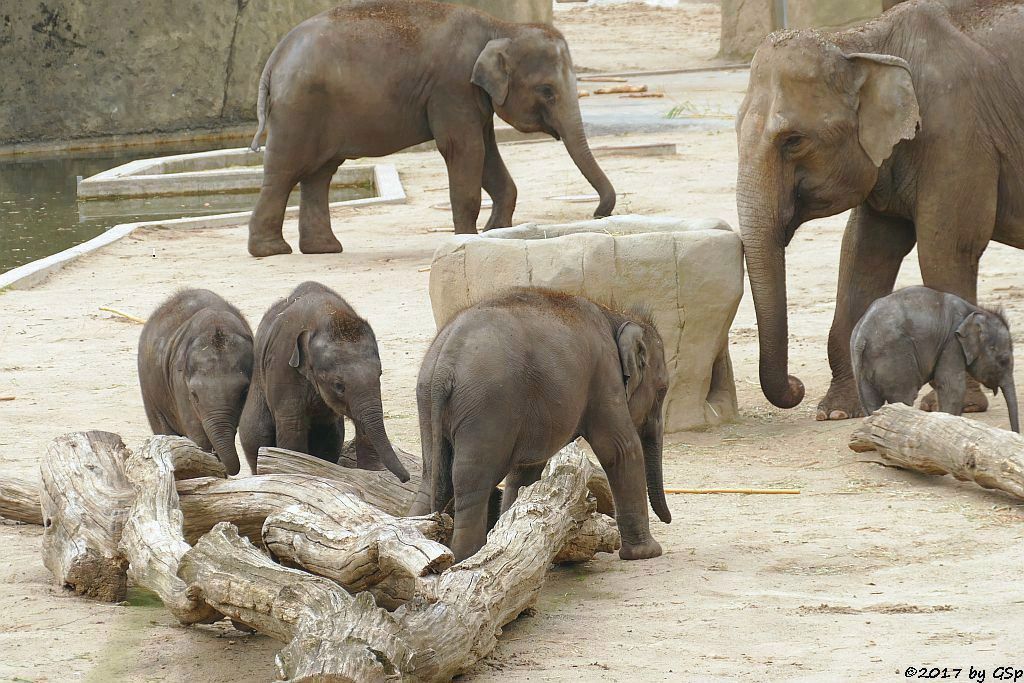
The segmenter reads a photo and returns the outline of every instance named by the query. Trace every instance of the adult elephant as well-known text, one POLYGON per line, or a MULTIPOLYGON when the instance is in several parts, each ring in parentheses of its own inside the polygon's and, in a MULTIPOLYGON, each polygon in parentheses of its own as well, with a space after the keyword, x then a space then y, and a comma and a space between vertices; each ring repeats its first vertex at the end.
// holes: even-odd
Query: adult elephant
POLYGON ((264 161, 264 181, 249 227, 249 252, 257 257, 292 252, 280 232, 287 200, 296 183, 301 183, 299 246, 302 253, 339 253, 343 248, 331 230, 328 203, 329 184, 337 168, 346 159, 383 156, 434 139, 447 165, 455 232, 475 234, 483 187, 495 202, 486 228, 510 226, 516 201, 517 189, 498 152, 493 124, 494 113, 522 132, 544 132, 563 140, 569 155, 601 197, 595 216, 609 216, 615 204, 615 191, 590 152, 580 115, 575 75, 567 44, 560 32, 547 26, 506 23, 476 10, 425 0, 359 0, 328 11, 301 23, 282 40, 268 59, 260 81, 257 111, 260 126, 252 144, 255 150, 266 125, 270 127, 264 161))
MULTIPOLYGON (((849 340, 853 327, 874 299, 891 293, 902 260, 917 244, 923 284, 976 302, 978 260, 990 240, 1024 247, 1024 115, 1024 4, 1017 2, 916 1, 900 4, 874 21, 846 32, 784 31, 771 34, 754 55, 747 93, 738 116, 739 165, 737 203, 759 333, 761 387, 774 405, 790 409, 801 402, 805 387, 789 373, 785 249, 801 223, 853 209, 842 243, 836 309, 827 347, 833 380, 817 411, 817 419, 841 419, 862 414, 851 367, 849 340)), ((965 399, 965 410, 984 410, 988 404, 975 383, 965 399)))

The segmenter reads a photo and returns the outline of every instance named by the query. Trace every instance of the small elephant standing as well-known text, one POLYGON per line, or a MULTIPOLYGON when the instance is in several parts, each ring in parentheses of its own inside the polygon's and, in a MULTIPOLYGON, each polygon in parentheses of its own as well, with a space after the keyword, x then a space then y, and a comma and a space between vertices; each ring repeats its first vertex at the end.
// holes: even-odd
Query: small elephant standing
POLYGON ((669 384, 661 337, 647 315, 610 310, 583 297, 542 289, 522 288, 477 304, 457 315, 438 334, 427 353, 418 378, 417 397, 424 467, 422 484, 409 514, 414 516, 445 509, 454 497, 455 529, 451 547, 458 561, 480 550, 486 539, 488 502, 494 487, 505 478, 502 512, 513 504, 520 488, 538 480, 547 461, 562 447, 580 435, 591 445, 610 481, 622 543, 619 555, 626 560, 660 556, 661 547, 650 534, 646 497, 663 523, 672 520, 664 494, 662 470, 663 400, 669 384))
POLYGON ((235 443, 235 437, 253 371, 253 339, 250 327, 239 311, 215 293, 204 289, 186 289, 177 293, 157 308, 144 325, 140 338, 137 362, 144 407, 153 433, 186 436, 204 450, 215 452, 230 475, 237 474, 240 468, 235 443))
POLYGON ((337 253, 343 248, 331 230, 328 197, 331 178, 346 159, 384 156, 434 139, 447 165, 455 232, 475 234, 483 187, 495 202, 486 229, 510 226, 518 191, 498 152, 493 121, 494 113, 522 132, 544 132, 564 141, 568 153, 601 198, 595 216, 610 216, 616 200, 615 190, 596 162, 587 143, 579 108, 576 79, 567 43, 558 31, 548 26, 506 23, 477 10, 424 0, 357 0, 310 18, 288 33, 269 56, 260 80, 257 108, 259 126, 251 148, 256 149, 266 126, 269 132, 264 158, 264 182, 249 225, 248 252, 259 257, 292 252, 282 235, 282 222, 289 194, 300 183, 299 248, 304 253, 337 253))
POLYGON ((266 312, 257 330, 253 379, 239 428, 241 441, 251 470, 255 474, 259 448, 273 446, 306 453, 333 462, 338 461, 344 437, 344 416, 355 423, 357 464, 364 469, 380 469, 381 462, 404 483, 410 477, 395 453, 384 426, 380 384, 381 364, 376 338, 369 324, 357 315, 345 300, 332 290, 317 282, 304 282, 287 297, 277 302, 266 312))
POLYGON ((851 356, 863 409, 869 415, 887 402, 912 405, 921 387, 929 381, 934 386, 941 411, 960 416, 968 374, 995 393, 1001 388, 1007 403, 1011 429, 1019 433, 1017 404, 1013 374, 1012 340, 1007 321, 1001 312, 980 308, 955 295, 936 291, 926 287, 908 287, 875 301, 854 328, 851 339, 851 356))

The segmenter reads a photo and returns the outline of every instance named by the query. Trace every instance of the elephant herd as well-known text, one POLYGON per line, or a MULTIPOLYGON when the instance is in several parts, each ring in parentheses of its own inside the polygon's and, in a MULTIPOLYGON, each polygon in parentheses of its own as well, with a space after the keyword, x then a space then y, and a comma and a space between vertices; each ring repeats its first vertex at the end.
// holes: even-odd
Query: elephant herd
MULTIPOLYGON (((802 223, 853 209, 843 238, 835 316, 827 345, 833 380, 816 413, 819 420, 857 417, 889 401, 911 402, 926 382, 936 387, 938 408, 955 414, 988 406, 977 382, 1005 392, 1013 430, 1018 430, 1011 336, 1004 314, 976 307, 978 261, 990 240, 1024 248, 1024 3, 1014 0, 917 0, 897 5, 877 19, 847 32, 777 31, 755 53, 736 127, 739 146, 737 205, 759 335, 761 388, 772 404, 790 409, 803 399, 803 383, 789 374, 785 250, 802 223), (902 259, 916 246, 924 286, 891 294, 902 259)), ((455 232, 474 233, 484 189, 495 202, 485 229, 511 225, 517 191, 495 145, 494 114, 524 132, 545 132, 560 140, 601 199, 595 216, 608 216, 616 193, 587 146, 568 46, 552 27, 506 24, 474 10, 421 0, 358 0, 305 21, 288 34, 272 53, 260 78, 255 149, 267 131, 263 186, 249 225, 249 252, 260 257, 291 252, 281 229, 288 194, 300 184, 299 249, 308 254, 342 250, 331 229, 327 198, 331 177, 345 159, 386 155, 434 139, 447 165, 455 232)), ((416 390, 423 452, 423 481, 411 513, 455 508, 454 552, 462 560, 485 542, 488 505, 495 486, 505 480, 504 510, 558 448, 577 436, 586 437, 609 476, 622 538, 621 557, 634 560, 661 554, 649 530, 646 497, 661 520, 671 520, 662 489, 662 404, 669 381, 661 338, 648 316, 545 289, 516 289, 468 308, 439 331, 423 361, 416 390)), ((381 361, 374 332, 337 293, 309 281, 269 308, 254 337, 240 312, 212 292, 186 289, 158 308, 141 334, 138 366, 147 414, 154 432, 183 434, 218 454, 232 474, 239 471, 235 427, 253 471, 260 447, 275 445, 337 461, 347 418, 354 423, 358 465, 408 478, 385 431, 380 392, 381 361)))

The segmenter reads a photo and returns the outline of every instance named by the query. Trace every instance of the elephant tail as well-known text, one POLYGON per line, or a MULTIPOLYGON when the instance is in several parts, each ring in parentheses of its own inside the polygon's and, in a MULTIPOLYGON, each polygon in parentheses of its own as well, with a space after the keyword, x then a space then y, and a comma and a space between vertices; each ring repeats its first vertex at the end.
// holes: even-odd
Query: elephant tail
POLYGON ((451 441, 444 436, 442 418, 453 388, 453 377, 449 374, 434 377, 431 388, 430 422, 431 426, 431 480, 433 486, 431 504, 431 511, 443 512, 454 497, 452 474, 453 451, 451 441))
POLYGON ((270 81, 272 69, 277 51, 276 47, 267 61, 260 78, 257 99, 257 114, 258 128, 250 146, 251 151, 259 151, 260 147, 260 142, 266 127, 266 123, 270 105, 269 97, 270 81))

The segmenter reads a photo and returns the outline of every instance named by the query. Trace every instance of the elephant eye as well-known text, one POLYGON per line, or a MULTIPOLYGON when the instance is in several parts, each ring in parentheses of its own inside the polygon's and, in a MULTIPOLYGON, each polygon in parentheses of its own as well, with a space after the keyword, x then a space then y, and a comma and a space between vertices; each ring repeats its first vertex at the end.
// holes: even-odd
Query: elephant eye
POLYGON ((345 383, 339 380, 333 383, 334 390, 339 393, 343 393, 345 389, 345 383))
POLYGON ((555 92, 553 87, 549 85, 542 85, 537 87, 537 91, 541 97, 550 102, 555 100, 555 92))
POLYGON ((781 147, 785 153, 790 154, 798 152, 801 148, 806 139, 803 135, 794 133, 788 135, 783 139, 781 147))

